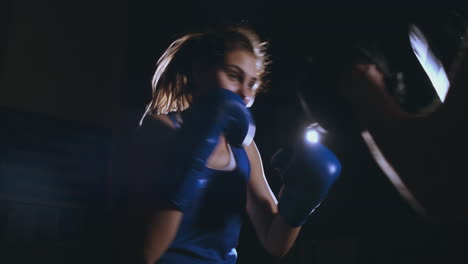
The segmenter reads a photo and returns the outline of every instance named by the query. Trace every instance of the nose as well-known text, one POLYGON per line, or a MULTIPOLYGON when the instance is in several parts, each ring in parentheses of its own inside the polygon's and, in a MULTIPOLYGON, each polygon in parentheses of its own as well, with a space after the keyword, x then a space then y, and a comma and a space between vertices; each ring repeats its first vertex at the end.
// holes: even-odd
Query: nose
POLYGON ((253 99, 253 92, 251 88, 248 84, 243 84, 237 92, 239 96, 241 96, 246 105, 253 99))

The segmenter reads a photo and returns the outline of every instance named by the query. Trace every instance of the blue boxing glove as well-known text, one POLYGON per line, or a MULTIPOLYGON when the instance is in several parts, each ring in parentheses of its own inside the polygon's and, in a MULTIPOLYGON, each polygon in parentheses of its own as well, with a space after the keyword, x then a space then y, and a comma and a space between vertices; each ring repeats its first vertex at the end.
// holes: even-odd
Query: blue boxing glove
POLYGON ((330 189, 341 173, 341 165, 337 157, 326 147, 318 142, 314 143, 304 141, 298 143, 294 148, 277 152, 272 159, 272 166, 278 169, 283 179, 284 184, 278 204, 279 213, 289 225, 295 227, 303 225, 309 216, 317 206, 321 203, 328 193, 330 189))
POLYGON ((192 105, 188 110, 183 113, 184 124, 176 132, 176 136, 168 162, 169 167, 168 171, 171 175, 165 176, 168 178, 163 191, 165 195, 176 207, 182 211, 195 200, 206 181, 207 173, 206 162, 218 143, 220 135, 224 133, 227 141, 233 145, 249 145, 253 139, 255 128, 251 114, 240 96, 226 89, 219 88, 210 90, 196 101, 192 105))
POLYGON ((253 119, 242 98, 237 94, 226 89, 219 88, 206 91, 189 109, 183 113, 184 125, 179 131, 180 135, 180 139, 191 146, 199 143, 201 139, 209 139, 217 140, 221 133, 224 133, 227 140, 230 144, 238 146, 242 145, 249 145, 253 139, 255 131, 255 127, 253 119))

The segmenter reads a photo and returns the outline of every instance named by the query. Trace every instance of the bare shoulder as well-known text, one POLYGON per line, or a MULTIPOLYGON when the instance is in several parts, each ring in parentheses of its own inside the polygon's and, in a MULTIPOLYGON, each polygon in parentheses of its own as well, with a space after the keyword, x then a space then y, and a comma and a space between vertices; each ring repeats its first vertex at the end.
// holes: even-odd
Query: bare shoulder
POLYGON ((247 146, 243 146, 247 154, 251 167, 251 176, 257 177, 264 178, 264 172, 262 156, 259 149, 254 141, 249 145, 247 146))
POLYGON ((244 146, 244 148, 247 154, 251 166, 255 166, 262 165, 261 157, 258 149, 254 141, 252 141, 252 143, 250 145, 246 146, 244 146))
POLYGON ((257 185, 256 188, 259 187, 262 189, 267 186, 267 182, 264 173, 263 165, 261 155, 254 141, 248 146, 244 146, 244 148, 247 154, 250 164, 251 169, 250 176, 250 185, 257 185))
POLYGON ((248 146, 243 146, 246 152, 251 166, 250 177, 248 189, 248 201, 247 205, 248 209, 250 215, 256 215, 255 211, 259 208, 268 208, 268 211, 273 212, 277 211, 275 210, 277 201, 276 198, 271 189, 264 173, 263 165, 261 155, 254 141, 248 146))

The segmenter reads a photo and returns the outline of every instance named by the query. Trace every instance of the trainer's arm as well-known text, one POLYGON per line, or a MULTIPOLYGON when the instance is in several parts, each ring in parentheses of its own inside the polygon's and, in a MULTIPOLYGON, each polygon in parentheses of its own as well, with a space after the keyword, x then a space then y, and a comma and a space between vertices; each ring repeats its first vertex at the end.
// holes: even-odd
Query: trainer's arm
POLYGON ((277 201, 268 184, 264 174, 261 158, 257 148, 253 141, 249 146, 245 148, 248 155, 251 167, 250 181, 248 185, 247 198, 247 211, 254 228, 259 239, 264 248, 271 254, 275 256, 282 256, 286 254, 294 244, 301 227, 292 227, 285 222, 282 216, 278 215, 277 201))
MULTIPOLYGON (((466 54, 461 58, 459 69, 454 77, 445 102, 437 111, 427 116, 414 116, 403 111, 400 107, 386 91, 382 73, 377 70, 375 65, 356 63, 345 76, 342 86, 342 91, 360 122, 364 130, 368 130, 377 147, 392 167, 395 173, 385 173, 390 177, 396 177, 404 184, 416 203, 420 204, 425 214, 437 222, 453 221, 467 216, 468 201, 466 193, 463 187, 466 182, 459 172, 463 170, 463 160, 458 153, 468 147, 466 136, 467 127, 466 116, 466 105, 463 101, 467 99, 468 72, 468 59, 466 54)), ((374 155, 375 160, 379 159, 374 155)))

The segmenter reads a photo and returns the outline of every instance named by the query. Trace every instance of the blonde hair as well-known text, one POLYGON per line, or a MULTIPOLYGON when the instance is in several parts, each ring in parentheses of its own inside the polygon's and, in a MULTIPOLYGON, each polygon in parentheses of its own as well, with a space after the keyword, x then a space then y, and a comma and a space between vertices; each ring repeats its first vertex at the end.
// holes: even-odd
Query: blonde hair
POLYGON ((175 40, 170 45, 157 62, 155 71, 152 81, 152 100, 148 105, 140 123, 147 114, 166 114, 170 112, 183 111, 189 107, 194 89, 191 76, 194 63, 202 63, 206 65, 214 65, 224 59, 224 55, 227 51, 239 49, 245 50, 254 54, 257 59, 256 67, 258 71, 259 79, 256 90, 259 91, 263 84, 263 80, 266 73, 266 67, 269 62, 266 53, 266 42, 260 42, 259 38, 251 29, 237 27, 219 31, 201 33, 187 34, 175 40))

